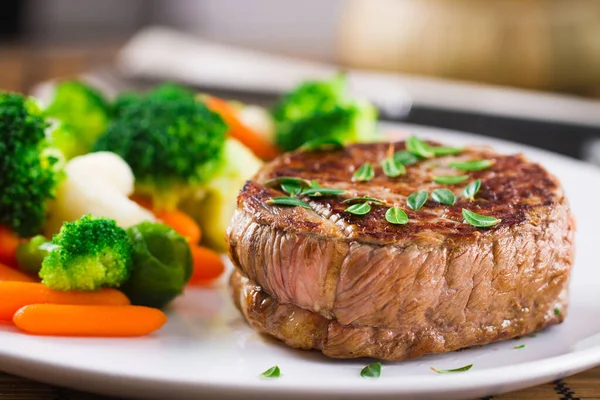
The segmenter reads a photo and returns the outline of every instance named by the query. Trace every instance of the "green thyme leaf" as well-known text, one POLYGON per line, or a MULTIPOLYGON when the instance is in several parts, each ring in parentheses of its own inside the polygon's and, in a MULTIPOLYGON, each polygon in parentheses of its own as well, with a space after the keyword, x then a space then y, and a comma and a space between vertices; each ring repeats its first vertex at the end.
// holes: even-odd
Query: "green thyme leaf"
POLYGON ((461 183, 465 181, 469 178, 467 175, 462 175, 454 176, 456 175, 453 175, 449 176, 437 176, 433 177, 434 182, 441 184, 446 184, 451 185, 461 183))
POLYGON ((296 183, 291 182, 289 183, 282 183, 280 186, 283 191, 293 197, 301 193, 302 191, 302 186, 296 183))
POLYGON ((392 224, 398 224, 402 225, 408 223, 408 217, 406 213, 401 209, 396 207, 392 207, 387 210, 385 214, 385 217, 388 222, 392 224))
POLYGON ((352 177, 352 181, 359 182, 364 182, 369 181, 373 179, 375 175, 374 170, 371 164, 367 162, 368 163, 365 163, 354 173, 352 177))
POLYGON ((404 165, 395 161, 393 158, 386 158, 381 162, 381 166, 383 171, 386 176, 394 178, 406 173, 406 169, 404 165))
POLYGON ((361 203, 359 204, 354 204, 350 206, 344 210, 345 212, 357 215, 363 215, 367 214, 371 211, 371 207, 369 203, 361 203))
POLYGON ((464 150, 461 148, 454 147, 438 146, 429 146, 428 149, 436 156, 455 155, 460 153, 464 150))
POLYGON ((454 369, 440 370, 433 367, 430 367, 430 369, 437 373, 442 374, 447 373, 464 372, 470 370, 473 366, 473 364, 470 364, 463 367, 458 368, 454 369))
POLYGON ((466 199, 473 200, 475 195, 477 194, 480 189, 481 185, 481 181, 482 180, 478 179, 477 180, 470 183, 465 187, 463 191, 463 195, 466 199))
POLYGON ((366 197, 360 197, 350 198, 343 201, 343 203, 370 203, 385 204, 385 201, 380 199, 364 196, 366 197))
POLYGON ((368 365, 362 369, 360 375, 364 378, 379 378, 381 374, 381 370, 382 366, 381 362, 375 362, 368 365))
POLYGON ((272 198, 268 200, 267 200, 266 204, 272 205, 291 206, 297 206, 302 207, 307 209, 311 209, 310 205, 299 199, 291 197, 275 197, 277 198, 272 198))
POLYGON ((436 155, 430 150, 430 146, 425 142, 415 136, 410 136, 406 141, 406 149, 411 153, 416 156, 426 158, 431 158, 436 155))
POLYGON ((555 308, 554 311, 554 315, 558 316, 559 314, 560 316, 561 312, 559 308, 555 308))
POLYGON ((426 203, 428 196, 428 192, 426 191, 417 191, 419 192, 414 192, 409 195, 407 199, 407 205, 413 210, 418 210, 426 203))
POLYGON ((476 160, 461 162, 451 162, 449 165, 454 168, 464 171, 477 171, 487 169, 495 163, 491 160, 487 160, 483 159, 481 160, 476 160))
POLYGON ((473 212, 466 209, 462 209, 462 214, 466 222, 473 226, 478 227, 490 227, 498 224, 501 220, 493 217, 481 215, 473 212))
POLYGON ((332 188, 314 187, 310 187, 312 188, 304 189, 301 193, 301 195, 309 196, 310 197, 333 196, 345 194, 346 192, 345 190, 332 188))
POLYGON ((525 344, 521 344, 523 345, 514 346, 514 349, 521 349, 525 347, 525 344))
POLYGON ((340 149, 344 147, 344 146, 339 140, 331 138, 318 138, 320 139, 315 139, 304 143, 299 149, 303 151, 331 151, 340 149))
POLYGON ((281 374, 280 369, 277 365, 276 365, 272 367, 263 372, 263 373, 259 375, 264 378, 279 378, 281 374))
POLYGON ((456 201, 456 198, 452 191, 451 191, 447 189, 435 189, 432 193, 432 199, 436 202, 447 205, 454 205, 456 201))
POLYGON ((264 186, 279 186, 283 184, 296 184, 302 187, 311 187, 311 182, 307 180, 301 178, 284 176, 285 177, 280 177, 271 179, 264 182, 264 186))
POLYGON ((406 166, 414 164, 418 162, 418 158, 414 155, 411 153, 407 151, 397 151, 393 156, 394 160, 398 163, 400 163, 406 166))

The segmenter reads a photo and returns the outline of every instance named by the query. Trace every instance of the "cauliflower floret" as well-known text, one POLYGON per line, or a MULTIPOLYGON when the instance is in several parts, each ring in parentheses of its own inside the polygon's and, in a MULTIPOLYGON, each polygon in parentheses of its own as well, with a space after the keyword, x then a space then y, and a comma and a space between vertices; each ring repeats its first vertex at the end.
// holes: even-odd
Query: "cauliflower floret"
POLYGON ((225 162, 219 173, 203 186, 196 197, 185 200, 180 206, 182 210, 193 216, 201 224, 203 240, 208 245, 220 251, 226 251, 227 247, 225 237, 227 229, 237 205, 237 197, 244 184, 261 168, 263 163, 247 148, 237 140, 230 138, 225 142, 224 156, 225 162))
POLYGON ((56 198, 49 206, 49 219, 45 228, 46 236, 57 233, 65 221, 75 221, 87 214, 91 214, 97 217, 105 217, 115 220, 120 227, 126 228, 144 221, 155 221, 154 215, 127 197, 132 194, 134 189, 134 176, 129 166, 118 156, 108 151, 88 154, 74 158, 67 163, 65 170, 67 177, 58 188, 56 198))

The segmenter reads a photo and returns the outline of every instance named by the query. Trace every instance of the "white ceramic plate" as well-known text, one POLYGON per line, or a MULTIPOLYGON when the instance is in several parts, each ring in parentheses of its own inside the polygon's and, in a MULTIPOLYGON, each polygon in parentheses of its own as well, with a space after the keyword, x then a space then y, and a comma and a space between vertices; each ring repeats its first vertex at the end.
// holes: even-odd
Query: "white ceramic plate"
POLYGON ((597 250, 600 245, 600 214, 594 194, 600 189, 600 170, 572 159, 517 145, 485 138, 439 130, 387 124, 386 128, 402 134, 408 130, 427 137, 458 144, 473 143, 494 145, 501 152, 523 152, 544 165, 561 179, 568 194, 578 222, 576 263, 572 281, 571 304, 566 322, 542 332, 535 337, 509 341, 442 355, 430 356, 409 362, 385 363, 380 379, 364 379, 359 376, 360 371, 370 360, 331 360, 316 352, 293 350, 255 333, 243 321, 229 299, 226 288, 190 290, 169 308, 169 323, 156 334, 144 338, 122 339, 49 338, 24 335, 9 326, 0 326, 0 368, 11 373, 54 384, 114 395, 153 398, 185 398, 304 399, 308 396, 321 399, 375 398, 380 399, 420 398, 437 399, 472 398, 515 390, 560 378, 600 364, 600 267, 597 250), (430 366, 443 369, 461 367, 472 362, 474 366, 469 372, 441 375, 430 370, 430 366), (277 380, 260 379, 257 375, 274 365, 279 365, 284 376, 277 380), (525 348, 514 349, 523 343, 525 348))

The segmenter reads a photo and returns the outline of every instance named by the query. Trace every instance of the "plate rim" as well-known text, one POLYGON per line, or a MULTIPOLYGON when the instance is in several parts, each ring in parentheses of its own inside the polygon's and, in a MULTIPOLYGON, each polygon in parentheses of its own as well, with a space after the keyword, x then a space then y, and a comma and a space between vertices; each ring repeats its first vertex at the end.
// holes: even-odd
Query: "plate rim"
MULTIPOLYGON (((307 387, 300 382, 282 379, 267 385, 260 379, 250 382, 238 382, 233 386, 225 381, 211 382, 200 380, 193 382, 187 379, 159 376, 141 376, 134 373, 127 374, 95 369, 92 363, 85 368, 76 367, 58 361, 37 360, 34 355, 20 354, 18 349, 6 349, 0 339, 0 359, 3 363, 2 369, 7 372, 44 382, 82 389, 82 386, 73 385, 70 381, 63 379, 59 381, 27 374, 26 366, 34 365, 36 370, 43 369, 106 381, 119 379, 121 388, 142 385, 184 387, 188 390, 197 391, 206 389, 226 393, 253 393, 267 396, 296 394, 301 395, 342 395, 352 397, 371 395, 384 396, 429 395, 445 394, 450 395, 489 388, 493 386, 511 385, 510 391, 518 387, 522 388, 567 376, 595 366, 600 365, 600 345, 574 350, 568 353, 521 363, 514 366, 505 366, 482 370, 473 369, 467 374, 438 375, 433 382, 431 376, 411 375, 409 379, 392 380, 382 379, 377 381, 377 387, 365 384, 365 380, 345 381, 343 386, 336 385, 335 381, 319 382, 319 384, 307 387)), ((425 135, 429 133, 437 135, 450 134, 463 141, 471 138, 494 146, 499 145, 513 147, 518 146, 525 153, 553 158, 577 168, 585 168, 600 176, 600 168, 582 161, 549 151, 505 140, 462 131, 419 125, 385 122, 380 124, 384 130, 400 128, 408 134, 412 131, 425 135)), ((105 390, 92 388, 94 392, 116 394, 108 386, 105 390)), ((9 331, 0 331, 0 337, 15 334, 9 331)))

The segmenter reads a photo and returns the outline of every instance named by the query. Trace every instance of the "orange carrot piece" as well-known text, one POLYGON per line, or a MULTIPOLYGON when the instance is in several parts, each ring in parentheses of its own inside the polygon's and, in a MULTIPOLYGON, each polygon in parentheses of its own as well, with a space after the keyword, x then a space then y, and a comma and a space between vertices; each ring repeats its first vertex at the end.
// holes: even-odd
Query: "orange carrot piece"
POLYGON ((131 198, 139 205, 153 212, 158 219, 172 228, 181 235, 189 239, 190 243, 195 244, 199 243, 201 239, 201 229, 197 222, 189 215, 179 210, 157 210, 153 208, 151 199, 144 197, 135 196, 131 198))
POLYGON ((11 266, 18 266, 18 262, 16 258, 16 252, 17 248, 20 243, 20 238, 15 234, 8 228, 4 226, 0 226, 0 262, 7 264, 11 266))
POLYGON ((0 263, 0 284, 4 281, 9 281, 30 282, 36 282, 36 280, 28 275, 16 269, 0 263))
POLYGON ((191 284, 205 284, 219 277, 224 271, 225 267, 223 262, 218 253, 208 248, 200 246, 189 246, 192 252, 194 268, 192 276, 189 282, 191 284))
POLYGON ((67 292, 55 291, 40 283, 0 281, 0 320, 12 320, 13 316, 17 310, 24 306, 32 304, 46 304, 89 305, 124 306, 130 305, 129 299, 121 292, 115 289, 104 289, 93 292, 83 292, 73 291, 67 292))
POLYGON ((236 110, 223 100, 212 96, 206 96, 204 101, 207 107, 221 116, 229 128, 228 134, 238 140, 251 150, 255 155, 264 160, 270 160, 274 158, 280 153, 279 149, 267 140, 244 124, 238 117, 236 110))
POLYGON ((174 229, 177 232, 184 237, 188 238, 190 244, 199 244, 201 237, 201 229, 195 220, 187 214, 178 210, 171 211, 162 211, 156 213, 157 218, 167 225, 174 229))
POLYGON ((16 312, 13 319, 14 324, 20 329, 28 333, 38 335, 65 336, 110 337, 127 337, 147 335, 161 328, 167 321, 167 317, 162 311, 153 308, 138 306, 117 306, 34 304, 23 307, 16 312))

